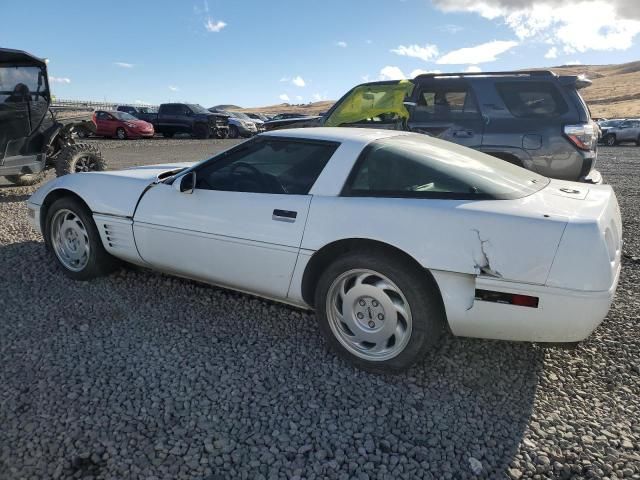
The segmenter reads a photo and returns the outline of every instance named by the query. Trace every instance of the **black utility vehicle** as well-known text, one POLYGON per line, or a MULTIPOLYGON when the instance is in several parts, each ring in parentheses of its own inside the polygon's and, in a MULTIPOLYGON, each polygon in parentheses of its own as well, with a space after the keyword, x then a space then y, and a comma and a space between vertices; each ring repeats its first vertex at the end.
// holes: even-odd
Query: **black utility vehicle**
POLYGON ((592 84, 588 79, 575 76, 559 76, 550 71, 514 71, 514 72, 431 74, 421 75, 412 80, 375 82, 358 85, 341 98, 317 124, 325 126, 345 126, 407 130, 426 134, 476 149, 552 178, 599 183, 602 177, 595 168, 598 130, 591 118, 590 113, 578 90, 592 84))
POLYGON ((79 131, 96 130, 89 114, 62 117, 61 112, 57 115, 49 109, 51 102, 46 62, 23 51, 7 49, 0 49, 0 175, 16 185, 32 185, 43 179, 48 168, 55 168, 57 176, 77 172, 103 170, 107 167, 98 149, 92 145, 76 143, 72 133, 79 131))
POLYGON ((160 104, 158 113, 142 119, 153 124, 156 132, 170 138, 179 133, 186 133, 200 139, 204 139, 212 137, 219 138, 227 138, 229 130, 227 115, 209 112, 207 109, 197 104, 173 103, 160 104))

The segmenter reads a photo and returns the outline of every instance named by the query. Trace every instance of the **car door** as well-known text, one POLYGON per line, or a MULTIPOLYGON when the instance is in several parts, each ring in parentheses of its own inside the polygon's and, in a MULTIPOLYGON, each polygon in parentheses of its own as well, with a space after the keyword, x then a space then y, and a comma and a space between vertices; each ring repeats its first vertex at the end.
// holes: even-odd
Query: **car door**
POLYGON ((285 298, 297 258, 311 199, 308 192, 337 147, 335 143, 266 137, 249 141, 194 168, 196 182, 192 194, 181 190, 181 186, 189 181, 191 173, 181 176, 170 184, 161 183, 148 190, 140 201, 134 217, 134 231, 136 244, 142 258, 153 267, 179 275, 275 298, 285 298))
POLYGON ((98 111, 95 118, 96 122, 96 134, 100 136, 110 136, 111 134, 109 131, 109 117, 110 117, 108 113, 102 111, 98 111))
POLYGON ((431 135, 469 147, 479 147, 482 143, 484 124, 474 93, 466 79, 436 78, 416 80, 416 85, 412 97, 415 105, 412 109, 408 125, 410 130, 431 135))
POLYGON ((631 120, 627 120, 621 124, 618 130, 617 137, 617 141, 635 141, 637 137, 637 130, 634 128, 635 122, 631 120))

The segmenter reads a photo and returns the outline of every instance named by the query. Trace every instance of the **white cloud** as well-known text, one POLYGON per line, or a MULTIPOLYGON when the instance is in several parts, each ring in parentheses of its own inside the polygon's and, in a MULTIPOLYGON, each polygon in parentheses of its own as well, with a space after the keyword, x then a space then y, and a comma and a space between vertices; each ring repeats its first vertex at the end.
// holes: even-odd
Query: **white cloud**
POLYGON ((291 81, 292 84, 298 87, 303 87, 306 85, 305 81, 302 77, 298 75, 299 76, 294 77, 291 81))
POLYGON ((137 99, 134 103, 136 104, 140 104, 142 105, 147 104, 149 103, 142 100, 137 99))
POLYGON ((282 82, 286 82, 290 81, 290 78, 288 77, 281 77, 279 81, 282 82))
POLYGON ((66 77, 61 77, 49 76, 49 82, 65 84, 70 84, 71 82, 70 78, 66 77))
POLYGON ((361 76, 362 81, 367 82, 371 81, 370 80, 370 75, 368 74, 361 76))
POLYGON ((582 65, 582 62, 579 60, 572 60, 564 63, 566 64, 564 65, 573 66, 582 65))
POLYGON ((303 97, 299 95, 298 95, 295 97, 297 102, 299 103, 303 103, 303 97))
POLYGON ((421 59, 427 62, 438 55, 438 49, 436 45, 430 44, 426 44, 425 46, 415 45, 409 45, 407 46, 401 45, 396 48, 390 51, 398 55, 412 57, 421 59))
POLYGON ((635 37, 640 33, 640 0, 577 0, 570 2, 563 0, 433 0, 434 4, 443 11, 454 12, 474 12, 490 20, 501 19, 521 40, 530 39, 553 43, 560 46, 565 53, 582 52, 593 50, 605 51, 610 50, 627 50, 633 46, 635 37))
POLYGON ((469 65, 465 70, 465 72, 470 73, 478 73, 482 72, 482 69, 479 67, 475 65, 469 65))
POLYGON ((209 32, 215 32, 215 33, 219 32, 228 25, 224 21, 218 20, 219 21, 214 21, 211 17, 207 17, 205 24, 204 22, 205 29, 209 32))
POLYGON ((168 86, 168 87, 170 91, 176 92, 180 90, 179 87, 171 85, 168 86))
POLYGON ((501 41, 496 40, 472 47, 463 48, 449 52, 438 59, 436 63, 441 64, 471 64, 473 65, 490 62, 497 60, 497 56, 517 46, 519 42, 513 41, 501 41))
POLYGON ((438 72, 432 72, 422 69, 415 69, 409 73, 409 78, 414 78, 418 76, 423 74, 434 73, 440 73, 438 72))
POLYGON ((288 95, 283 93, 279 95, 279 99, 285 102, 289 103, 290 101, 290 99, 288 95))
POLYGON ((314 93, 312 96, 313 101, 317 102, 325 100, 326 98, 325 96, 319 93, 314 93))
POLYGON ((124 62, 114 62, 114 66, 115 65, 122 68, 133 68, 134 66, 135 65, 130 63, 124 62))
POLYGON ((465 29, 461 26, 453 24, 447 24, 440 27, 439 28, 440 30, 446 32, 446 33, 455 34, 465 29))
POLYGON ((405 79, 406 77, 400 68, 396 66, 385 66, 380 70, 379 75, 380 80, 398 80, 405 79))
POLYGON ((347 42, 343 41, 337 41, 335 45, 342 48, 346 48, 348 46, 347 42))
POLYGON ((547 52, 544 57, 548 59, 553 59, 557 58, 558 54, 557 47, 553 46, 547 52))

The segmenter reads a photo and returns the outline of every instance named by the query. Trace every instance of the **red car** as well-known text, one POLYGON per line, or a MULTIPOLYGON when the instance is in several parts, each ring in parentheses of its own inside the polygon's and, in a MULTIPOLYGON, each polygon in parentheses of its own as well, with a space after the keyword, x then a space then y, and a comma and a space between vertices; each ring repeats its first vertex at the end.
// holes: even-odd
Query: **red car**
POLYGON ((152 124, 138 119, 128 113, 117 111, 105 111, 97 110, 93 116, 93 120, 96 126, 96 135, 107 137, 115 137, 119 139, 136 138, 149 138, 154 136, 155 132, 152 124))

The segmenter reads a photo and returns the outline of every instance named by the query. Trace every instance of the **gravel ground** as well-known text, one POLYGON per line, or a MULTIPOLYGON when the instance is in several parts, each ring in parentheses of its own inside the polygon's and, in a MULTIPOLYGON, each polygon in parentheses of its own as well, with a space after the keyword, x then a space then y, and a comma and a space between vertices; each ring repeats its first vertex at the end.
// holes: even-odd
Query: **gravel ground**
MULTIPOLYGON (((640 478, 640 262, 639 222, 640 214, 640 147, 601 149, 600 169, 616 188, 625 222, 625 257, 618 295, 607 319, 591 338, 576 349, 544 348, 530 344, 447 337, 440 349, 404 375, 389 377, 368 374, 354 369, 327 350, 311 314, 254 298, 142 270, 124 269, 108 278, 82 284, 66 279, 45 251, 40 237, 27 224, 24 203, 31 188, 0 187, 0 319, 0 479, 43 478, 165 479, 286 478, 394 479, 401 478, 640 478)), ((112 165, 171 161, 198 159, 232 142, 159 139, 133 142, 98 141, 112 165)))

